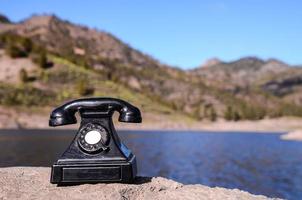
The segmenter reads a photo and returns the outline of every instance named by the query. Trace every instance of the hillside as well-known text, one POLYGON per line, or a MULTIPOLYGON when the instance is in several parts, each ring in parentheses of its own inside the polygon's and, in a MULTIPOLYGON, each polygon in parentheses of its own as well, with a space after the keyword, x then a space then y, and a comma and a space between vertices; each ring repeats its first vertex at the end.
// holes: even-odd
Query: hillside
POLYGON ((266 116, 275 117, 286 115, 302 116, 302 112, 300 90, 302 69, 290 66, 278 60, 269 60, 265 61, 257 58, 245 58, 229 63, 215 59, 201 67, 188 71, 165 65, 153 58, 131 47, 109 33, 64 21, 55 16, 36 15, 18 23, 12 23, 5 16, 1 16, 0 27, 0 105, 8 106, 12 109, 33 110, 40 112, 48 112, 50 107, 58 105, 64 101, 85 96, 109 96, 123 98, 142 108, 143 112, 161 116, 180 119, 182 117, 195 120, 204 119, 214 120, 218 117, 224 117, 229 120, 250 119, 260 119, 266 116))
POLYGON ((302 105, 302 92, 301 94, 302 84, 301 80, 302 76, 302 68, 299 66, 290 66, 283 62, 275 59, 264 60, 254 57, 247 57, 228 63, 220 61, 210 65, 206 65, 195 69, 189 72, 195 76, 202 78, 205 82, 207 86, 217 87, 223 90, 229 91, 237 96, 249 96, 249 94, 256 96, 250 100, 255 101, 260 98, 258 104, 264 103, 268 100, 266 107, 273 105, 272 109, 277 107, 274 103, 285 104, 288 106, 297 105, 298 107, 302 105))

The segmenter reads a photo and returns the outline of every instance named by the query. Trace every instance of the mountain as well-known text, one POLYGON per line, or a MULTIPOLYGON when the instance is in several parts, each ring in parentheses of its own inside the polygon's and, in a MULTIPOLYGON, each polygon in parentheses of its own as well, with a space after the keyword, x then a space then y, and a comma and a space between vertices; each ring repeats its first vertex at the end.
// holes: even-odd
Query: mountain
POLYGON ((135 49, 109 33, 79 25, 63 20, 53 15, 35 15, 18 23, 8 23, 9 19, 0 22, 0 82, 0 104, 5 105, 26 107, 31 106, 41 107, 58 105, 60 102, 83 96, 111 96, 123 98, 140 106, 144 112, 168 116, 187 116, 191 118, 200 119, 204 118, 214 120, 218 117, 224 117, 228 119, 259 119, 265 116, 274 117, 284 115, 301 115, 301 98, 299 94, 301 82, 300 76, 301 72, 300 68, 290 66, 278 60, 263 60, 253 57, 247 57, 231 62, 224 62, 218 59, 213 59, 193 70, 186 71, 160 63, 159 61, 135 49))
POLYGON ((5 16, 0 13, 0 23, 11 23, 9 19, 5 16))
POLYGON ((190 72, 194 75, 200 77, 205 81, 207 85, 218 86, 221 88, 226 89, 235 90, 239 88, 243 88, 252 87, 261 89, 263 92, 267 92, 279 97, 289 94, 293 93, 293 88, 301 87, 302 68, 298 67, 290 66, 283 62, 275 59, 264 60, 254 57, 246 57, 229 63, 223 62, 218 62, 213 64, 209 67, 200 67, 193 70, 190 72))
POLYGON ((34 41, 43 46, 52 52, 64 56, 74 56, 87 57, 88 61, 95 63, 100 59, 117 60, 126 63, 135 63, 141 66, 152 64, 153 60, 123 43, 118 39, 110 34, 105 32, 87 28, 83 26, 75 25, 67 21, 63 21, 55 16, 50 16, 47 15, 43 16, 34 16, 17 24, 4 24, 0 27, 2 32, 7 31, 33 39, 34 41))
POLYGON ((269 60, 265 61, 261 59, 254 57, 247 57, 231 62, 221 62, 221 61, 211 65, 210 67, 200 67, 196 69, 192 70, 192 74, 196 74, 204 80, 210 85, 225 87, 233 87, 237 86, 240 87, 244 87, 252 85, 268 77, 269 76, 273 76, 279 74, 288 70, 289 66, 281 61, 275 60, 269 60))
POLYGON ((219 59, 217 58, 212 58, 210 59, 209 59, 204 63, 200 66, 204 68, 205 68, 217 65, 223 62, 219 59))

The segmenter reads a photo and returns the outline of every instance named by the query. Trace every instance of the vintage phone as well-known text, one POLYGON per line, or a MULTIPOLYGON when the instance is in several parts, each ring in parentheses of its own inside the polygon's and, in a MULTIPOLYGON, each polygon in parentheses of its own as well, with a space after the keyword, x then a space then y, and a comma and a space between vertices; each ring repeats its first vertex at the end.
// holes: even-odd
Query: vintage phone
POLYGON ((112 98, 89 98, 85 99, 80 99, 69 102, 57 108, 50 114, 49 126, 60 126, 77 123, 75 115, 78 111, 82 121, 75 137, 67 149, 57 161, 52 166, 50 182, 56 184, 66 184, 105 182, 119 182, 130 183, 135 179, 137 168, 135 155, 122 143, 115 130, 112 119, 114 111, 119 112, 119 122, 135 123, 141 123, 142 119, 140 111, 138 108, 123 100, 112 98))

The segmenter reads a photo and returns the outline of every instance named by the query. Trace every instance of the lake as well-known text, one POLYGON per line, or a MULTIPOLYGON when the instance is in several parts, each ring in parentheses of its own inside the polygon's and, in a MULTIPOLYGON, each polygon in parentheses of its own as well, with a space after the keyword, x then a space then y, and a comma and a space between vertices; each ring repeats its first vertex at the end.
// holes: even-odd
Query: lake
MULTIPOLYGON (((127 146, 132 150, 137 157, 138 165, 139 175, 144 176, 163 176, 187 184, 201 184, 213 187, 217 186, 229 188, 238 188, 254 194, 262 194, 271 197, 277 197, 289 199, 302 199, 302 142, 279 140, 280 134, 261 134, 257 133, 223 132, 172 131, 119 131, 119 135, 127 146)), ((74 136, 75 130, 56 130, 0 130, 0 167, 15 166, 45 166, 49 167, 65 149, 74 136)))

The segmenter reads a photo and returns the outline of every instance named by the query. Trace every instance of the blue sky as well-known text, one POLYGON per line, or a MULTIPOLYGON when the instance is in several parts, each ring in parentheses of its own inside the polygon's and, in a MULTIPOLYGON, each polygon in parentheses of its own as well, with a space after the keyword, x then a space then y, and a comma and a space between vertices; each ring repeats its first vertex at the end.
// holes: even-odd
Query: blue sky
POLYGON ((296 0, 231 0, 227 1, 205 0, 185 0, 181 1, 171 0, 154 0, 150 1, 136 0, 89 0, 85 1, 67 0, 29 0, 25 1, 9 0, 2 0, 0 11, 14 21, 19 21, 33 14, 53 13, 62 18, 80 24, 110 32, 133 47, 146 53, 165 63, 185 68, 191 68, 199 65, 209 58, 216 57, 226 61, 231 61, 246 56, 258 56, 263 59, 276 58, 291 64, 302 64, 302 1, 296 0))

